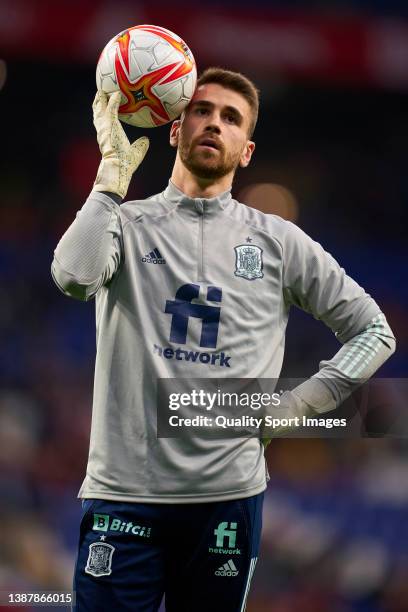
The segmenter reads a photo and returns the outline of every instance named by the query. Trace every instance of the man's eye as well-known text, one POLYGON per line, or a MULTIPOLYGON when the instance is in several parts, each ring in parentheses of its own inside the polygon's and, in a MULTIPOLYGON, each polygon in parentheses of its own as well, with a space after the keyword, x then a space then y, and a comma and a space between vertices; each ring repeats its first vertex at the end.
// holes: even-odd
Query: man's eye
POLYGON ((197 108, 196 111, 197 114, 200 115, 204 115, 208 113, 208 109, 202 108, 197 108))
POLYGON ((237 123, 237 119, 236 119, 235 115, 226 115, 226 120, 230 123, 236 124, 237 123))

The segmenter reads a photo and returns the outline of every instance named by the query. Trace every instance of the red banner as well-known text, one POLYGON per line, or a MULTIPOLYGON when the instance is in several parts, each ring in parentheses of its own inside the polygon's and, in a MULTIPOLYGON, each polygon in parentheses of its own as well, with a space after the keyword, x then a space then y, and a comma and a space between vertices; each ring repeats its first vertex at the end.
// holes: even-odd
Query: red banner
POLYGON ((129 26, 145 23, 153 23, 174 31, 185 39, 194 52, 199 68, 211 64, 220 65, 249 72, 253 77, 272 78, 276 75, 291 78, 311 78, 405 89, 408 85, 408 21, 350 15, 344 16, 337 15, 323 16, 318 13, 284 12, 254 8, 229 8, 204 5, 202 9, 190 4, 172 6, 138 2, 92 1, 14 0, 8 3, 0 2, 0 53, 6 60, 14 58, 35 58, 50 62, 63 61, 95 63, 102 48, 111 37, 129 26))

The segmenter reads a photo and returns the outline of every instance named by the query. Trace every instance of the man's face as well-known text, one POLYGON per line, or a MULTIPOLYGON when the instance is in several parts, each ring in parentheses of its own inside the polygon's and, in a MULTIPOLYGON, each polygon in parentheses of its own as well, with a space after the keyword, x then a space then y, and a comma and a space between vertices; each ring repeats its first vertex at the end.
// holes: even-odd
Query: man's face
POLYGON ((179 155, 182 162, 189 171, 196 176, 203 179, 217 179, 235 171, 239 165, 243 167, 248 165, 255 146, 253 142, 248 140, 248 132, 251 120, 251 110, 249 104, 243 96, 214 82, 198 87, 189 105, 183 114, 181 120, 174 122, 171 129, 170 141, 173 146, 177 146, 179 155))

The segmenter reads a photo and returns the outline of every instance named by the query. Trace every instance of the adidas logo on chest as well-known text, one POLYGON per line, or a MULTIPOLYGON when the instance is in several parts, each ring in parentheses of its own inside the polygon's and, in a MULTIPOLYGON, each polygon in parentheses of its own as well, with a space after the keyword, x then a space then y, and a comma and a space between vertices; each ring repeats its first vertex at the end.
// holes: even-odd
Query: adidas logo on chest
POLYGON ((154 248, 151 252, 140 258, 142 263, 151 264, 166 264, 166 261, 162 256, 160 252, 157 248, 154 248))

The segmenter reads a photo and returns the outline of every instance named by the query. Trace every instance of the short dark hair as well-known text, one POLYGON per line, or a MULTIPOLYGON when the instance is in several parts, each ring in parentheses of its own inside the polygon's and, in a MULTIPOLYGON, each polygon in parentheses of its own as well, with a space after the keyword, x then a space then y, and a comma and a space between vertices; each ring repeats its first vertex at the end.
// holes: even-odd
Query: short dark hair
POLYGON ((219 67, 209 67, 202 72, 197 81, 197 87, 211 83, 215 83, 232 90, 242 95, 248 103, 251 109, 251 120, 249 128, 249 137, 252 136, 257 122, 259 106, 259 91, 253 82, 241 73, 235 72, 219 67))

